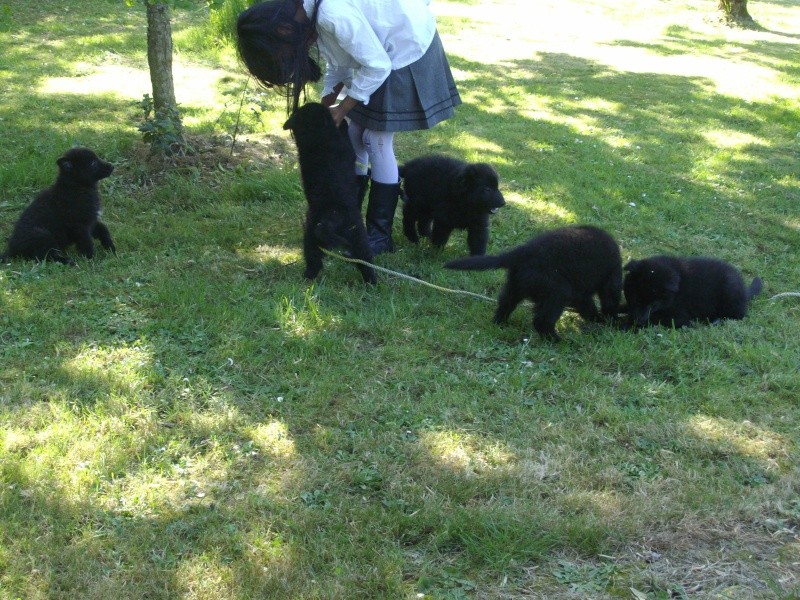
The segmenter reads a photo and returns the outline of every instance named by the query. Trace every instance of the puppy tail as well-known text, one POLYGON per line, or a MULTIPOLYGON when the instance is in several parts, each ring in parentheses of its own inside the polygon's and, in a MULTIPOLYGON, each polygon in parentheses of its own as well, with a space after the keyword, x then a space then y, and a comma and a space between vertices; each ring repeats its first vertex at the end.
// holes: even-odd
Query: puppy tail
POLYGON ((505 268, 508 266, 507 259, 507 254, 495 256, 472 256, 448 261, 444 266, 449 269, 464 270, 476 270, 478 271, 505 268))
POLYGON ((760 277, 755 277, 751 283, 748 289, 748 300, 750 300, 761 292, 763 288, 763 283, 760 277))

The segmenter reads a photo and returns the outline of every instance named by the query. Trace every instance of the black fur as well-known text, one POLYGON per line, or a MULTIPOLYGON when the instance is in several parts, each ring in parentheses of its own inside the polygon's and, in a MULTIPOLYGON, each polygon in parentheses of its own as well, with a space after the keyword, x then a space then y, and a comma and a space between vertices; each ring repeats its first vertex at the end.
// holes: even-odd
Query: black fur
POLYGON ((498 175, 492 167, 484 163, 469 163, 442 155, 430 155, 413 159, 400 167, 400 175, 403 179, 404 202, 403 207, 403 225, 405 236, 414 243, 419 243, 419 236, 428 237, 434 246, 440 248, 445 245, 454 229, 466 229, 470 255, 485 255, 489 237, 489 215, 505 204, 504 198, 498 187, 498 175))
POLYGON ((742 319, 746 314, 749 300, 761 291, 762 281, 757 276, 747 288, 739 271, 727 262, 714 258, 702 257, 686 258, 660 255, 640 260, 630 261, 625 267, 624 292, 627 305, 623 310, 628 312, 630 325, 645 326, 650 324, 683 327, 694 321, 715 321, 721 319, 742 319))
POLYGON ((519 303, 527 298, 534 303, 533 327, 542 337, 557 340, 555 325, 565 308, 572 307, 586 320, 595 321, 615 318, 619 308, 622 286, 622 265, 620 251, 616 242, 607 232, 592 226, 571 226, 545 232, 523 245, 497 256, 470 257, 450 261, 444 266, 451 269, 482 270, 504 268, 508 270, 506 283, 500 294, 494 319, 495 323, 504 323, 519 303), (601 309, 599 313, 594 301, 595 293, 599 296, 601 309))
POLYGON ((99 219, 101 203, 97 182, 111 175, 114 166, 102 160, 91 150, 84 148, 72 148, 56 161, 60 171, 54 184, 40 193, 22 213, 15 225, 2 259, 19 258, 56 261, 71 265, 75 263, 64 251, 74 243, 85 258, 93 258, 95 252, 93 238, 97 238, 106 250, 116 252, 109 230, 99 219))
MULTIPOLYGON (((304 255, 306 266, 304 277, 314 279, 323 267, 321 246, 329 250, 340 246, 352 257, 371 263, 374 259, 367 240, 367 235, 359 207, 357 179, 354 170, 355 154, 348 136, 346 121, 337 129, 328 108, 319 103, 307 103, 294 112, 284 125, 284 129, 292 130, 297 148, 303 189, 308 203, 304 232, 304 255)), ((373 284, 377 281, 374 269, 368 266, 357 264, 364 281, 373 284)))

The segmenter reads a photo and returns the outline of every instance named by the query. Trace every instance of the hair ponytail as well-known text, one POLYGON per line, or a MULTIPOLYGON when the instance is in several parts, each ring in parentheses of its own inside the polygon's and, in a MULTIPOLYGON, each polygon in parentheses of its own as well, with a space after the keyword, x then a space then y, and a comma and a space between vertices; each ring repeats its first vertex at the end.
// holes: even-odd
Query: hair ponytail
POLYGON ((292 82, 287 88, 287 109, 290 113, 295 111, 299 107, 301 93, 305 101, 307 82, 317 82, 322 77, 322 71, 319 65, 319 53, 314 42, 317 34, 316 30, 319 8, 322 0, 316 0, 313 11, 309 17, 309 22, 302 24, 298 37, 299 41, 296 50, 292 82))

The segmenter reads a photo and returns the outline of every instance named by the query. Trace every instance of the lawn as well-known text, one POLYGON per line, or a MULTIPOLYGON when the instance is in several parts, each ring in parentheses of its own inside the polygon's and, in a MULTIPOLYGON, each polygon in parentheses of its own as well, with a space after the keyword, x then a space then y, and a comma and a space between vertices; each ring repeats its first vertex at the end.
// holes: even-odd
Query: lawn
MULTIPOLYGON (((205 3, 185 3, 173 13, 176 89, 194 154, 167 162, 150 156, 138 133, 142 96, 149 92, 143 8, 116 0, 0 1, 0 233, 6 239, 21 209, 56 176, 55 159, 73 144, 87 145, 117 166, 102 186, 104 214, 120 252, 70 266, 13 261, 0 268, 0 599, 310 598, 795 598, 800 596, 800 298, 800 210, 800 5, 792 0, 751 2, 756 30, 729 29, 710 19, 714 0, 435 0, 432 4, 464 103, 452 119, 428 131, 397 135, 400 161, 433 151, 495 165, 508 204, 493 217, 489 253, 501 252, 551 228, 579 222, 603 227, 618 240, 625 261, 661 253, 719 256, 766 283, 744 320, 677 330, 654 328, 633 332, 586 323, 567 312, 557 326, 563 341, 551 344, 533 335, 529 305, 520 306, 505 327, 492 324, 492 304, 382 273, 377 287, 365 286, 353 266, 329 258, 318 282, 304 282, 301 244, 304 203, 283 100, 249 85, 226 38, 225 19, 210 20, 205 3)), ((457 232, 441 251, 403 239, 399 212, 395 224, 396 253, 376 258, 377 265, 441 286, 496 297, 505 273, 447 271, 442 263, 465 254, 465 235, 457 232)))

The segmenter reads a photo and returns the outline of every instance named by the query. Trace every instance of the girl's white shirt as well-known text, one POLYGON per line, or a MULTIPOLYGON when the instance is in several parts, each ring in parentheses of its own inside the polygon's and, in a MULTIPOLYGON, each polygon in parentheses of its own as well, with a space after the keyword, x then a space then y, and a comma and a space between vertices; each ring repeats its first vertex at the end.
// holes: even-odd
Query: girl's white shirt
MULTIPOLYGON (((322 96, 328 95, 339 82, 344 83, 347 95, 367 104, 371 95, 386 79, 391 71, 405 67, 422 57, 430 45, 436 32, 435 16, 428 7, 430 0, 321 0, 317 20, 318 48, 327 65, 323 81, 322 96)), ((303 0, 303 6, 308 16, 312 16, 317 0, 303 0)))

